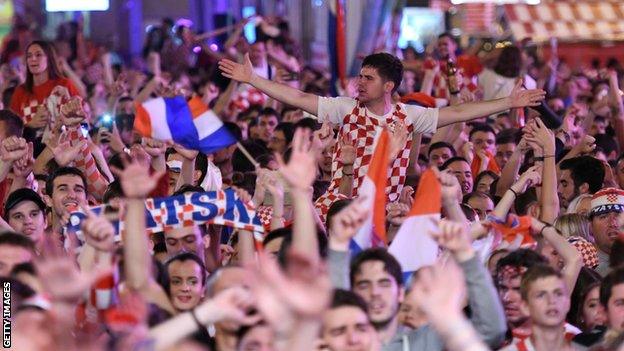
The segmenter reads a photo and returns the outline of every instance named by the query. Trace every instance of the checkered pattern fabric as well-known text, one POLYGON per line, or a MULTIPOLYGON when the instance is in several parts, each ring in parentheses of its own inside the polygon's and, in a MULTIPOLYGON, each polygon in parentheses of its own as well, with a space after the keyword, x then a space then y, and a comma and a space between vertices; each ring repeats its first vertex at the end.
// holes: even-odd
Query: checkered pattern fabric
MULTIPOLYGON (((87 178, 88 184, 87 184, 89 192, 100 198, 106 190, 108 183, 97 167, 96 162, 91 153, 88 143, 85 143, 74 163, 76 167, 80 169, 84 173, 87 178)), ((78 127, 70 127, 61 137, 61 143, 69 140, 71 145, 74 145, 81 140, 87 140, 82 134, 78 127)))
POLYGON ((348 199, 348 197, 342 194, 333 192, 326 192, 317 199, 314 204, 316 210, 322 222, 322 223, 326 223, 326 219, 329 208, 333 205, 334 202, 344 199, 348 199))
MULTIPOLYGON (((436 72, 433 83, 433 96, 437 98, 446 99, 448 100, 450 98, 450 94, 448 88, 447 81, 445 77, 443 72, 446 71, 446 64, 442 62, 440 70, 436 72)), ((465 82, 460 82, 460 89, 467 88, 470 92, 474 92, 479 88, 473 81, 468 84, 465 82)), ((463 78, 464 75, 461 68, 458 67, 463 78)))
POLYGON ((38 106, 42 105, 45 106, 44 104, 40 104, 36 101, 38 100, 32 99, 28 104, 24 105, 22 109, 24 116, 24 121, 26 124, 31 122, 35 115, 38 108, 38 106))
MULTIPOLYGON (((345 137, 355 141, 356 157, 353 167, 354 171, 352 197, 358 196, 359 188, 368 169, 374 150, 374 141, 378 128, 383 127, 393 128, 395 122, 406 121, 407 117, 400 104, 396 104, 394 112, 384 122, 368 116, 364 104, 358 101, 351 114, 345 116, 339 134, 339 139, 345 137)), ((408 123, 408 139, 405 146, 393 163, 388 172, 389 184, 386 191, 390 202, 397 201, 405 182, 407 169, 412 141, 413 126, 408 123)), ((328 193, 337 193, 343 177, 343 165, 339 160, 341 153, 341 149, 338 145, 334 152, 332 167, 332 180, 328 189, 328 193)))
POLYGON ((118 275, 114 273, 109 273, 96 281, 88 292, 85 301, 78 305, 76 312, 76 320, 80 328, 93 328, 95 324, 103 322, 105 317, 106 312, 115 308, 119 301, 118 281, 119 281, 118 275))
POLYGON ((247 110, 251 106, 262 106, 267 102, 268 97, 259 90, 250 86, 249 88, 235 92, 233 97, 229 105, 229 109, 232 111, 236 110, 241 111, 247 110))
POLYGON ((256 211, 261 223, 265 229, 265 230, 270 231, 272 215, 273 213, 273 207, 271 206, 259 206, 256 211))
POLYGON ((584 266, 593 269, 597 268, 599 264, 597 248, 593 244, 581 237, 574 236, 568 238, 568 242, 572 244, 578 251, 582 257, 584 266))

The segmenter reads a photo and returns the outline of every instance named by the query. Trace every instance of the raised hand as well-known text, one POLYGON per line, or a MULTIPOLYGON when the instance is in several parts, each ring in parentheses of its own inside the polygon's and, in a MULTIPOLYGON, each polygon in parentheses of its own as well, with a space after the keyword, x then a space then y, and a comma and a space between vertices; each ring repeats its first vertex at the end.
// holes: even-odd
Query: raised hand
MULTIPOLYGON (((132 159, 123 153, 121 159, 124 166, 123 171, 111 165, 111 170, 119 179, 124 193, 127 198, 143 199, 155 188, 159 180, 166 171, 157 171, 152 174, 149 171, 149 166, 146 166, 145 159, 146 155, 138 155, 132 159)), ((148 160, 146 164, 150 164, 148 160)))
POLYGON ((13 164, 13 173, 15 177, 21 178, 25 178, 29 176, 33 169, 35 161, 33 154, 33 145, 30 141, 28 144, 27 151, 22 158, 16 160, 13 164))
POLYGON ((71 126, 76 125, 82 122, 86 116, 86 112, 84 110, 83 103, 82 99, 78 96, 72 96, 67 102, 61 105, 60 110, 63 122, 64 125, 71 126))
POLYGON ((394 161, 398 155, 400 151, 402 151, 408 139, 409 134, 407 126, 404 122, 396 122, 389 132, 390 141, 389 154, 390 163, 394 161))
POLYGON ((66 141, 60 144, 55 147, 51 148, 54 158, 58 165, 62 167, 66 166, 77 159, 78 156, 83 147, 86 147, 88 141, 81 139, 72 146, 70 142, 66 141))
POLYGON ((254 75, 253 67, 248 53, 244 55, 243 64, 237 63, 228 59, 224 59, 219 62, 219 69, 222 71, 222 75, 228 78, 244 83, 249 83, 254 75))
POLYGON ((183 157, 188 160, 192 160, 196 158, 199 152, 200 151, 188 149, 179 144, 174 144, 173 147, 177 153, 178 153, 183 157))
POLYGON ((330 123, 326 121, 321 126, 319 130, 313 132, 314 143, 316 143, 318 148, 322 150, 331 144, 334 140, 334 133, 330 123))
POLYGON ((347 251, 349 247, 350 241, 365 222, 370 212, 367 206, 365 197, 362 196, 355 199, 346 207, 333 216, 329 225, 329 247, 338 251, 347 251))
POLYGON ((232 322, 241 325, 251 325, 260 321, 261 317, 257 313, 249 314, 254 305, 253 295, 247 290, 241 287, 233 287, 222 291, 213 298, 205 301, 197 307, 195 311, 199 320, 204 324, 220 322, 232 322))
POLYGON ((5 139, 0 142, 0 159, 5 162, 14 162, 24 157, 28 152, 28 144, 25 139, 16 136, 12 136, 5 139))
POLYGON ((47 109, 44 105, 38 105, 35 114, 30 122, 27 123, 26 126, 27 127, 35 129, 39 129, 47 126, 49 122, 49 117, 50 117, 49 113, 47 109))
POLYGON ((522 87, 523 83, 522 79, 518 79, 515 86, 510 94, 508 98, 510 102, 512 108, 522 107, 529 106, 538 106, 542 100, 544 100, 546 93, 544 90, 538 89, 526 90, 522 87))
POLYGON ((452 260, 448 260, 447 262, 443 263, 439 261, 434 265, 421 271, 413 282, 413 286, 407 298, 413 298, 411 302, 417 306, 434 322, 438 325, 444 323, 444 319, 459 316, 462 312, 463 307, 466 295, 466 289, 464 276, 460 267, 452 260))
POLYGON ((469 141, 467 141, 461 146, 460 150, 460 154, 471 164, 474 156, 474 152, 475 148, 473 143, 469 141))
POLYGON ((471 245, 472 243, 472 239, 469 231, 465 224, 446 220, 432 220, 438 224, 438 230, 433 232, 429 232, 429 235, 441 246, 449 250, 459 262, 466 261, 474 256, 474 250, 471 245))
POLYGON ((522 174, 518 180, 511 187, 512 191, 518 194, 523 193, 527 190, 526 189, 533 185, 536 185, 540 183, 542 170, 540 166, 532 166, 522 174))
POLYGON ((310 131, 304 128, 300 128, 295 131, 292 143, 292 151, 288 165, 285 163, 281 155, 276 152, 275 156, 279 166, 279 171, 284 179, 290 184, 293 189, 307 192, 312 185, 316 177, 317 155, 317 150, 311 148, 310 131))
POLYGON ((141 145, 142 145, 144 150, 152 157, 157 157, 165 154, 166 150, 168 146, 168 143, 150 138, 144 137, 143 136, 141 145))
POLYGON ((348 165, 353 165, 356 159, 356 150, 355 141, 349 138, 349 136, 345 134, 342 138, 341 137, 339 143, 340 151, 340 155, 337 160, 344 165, 350 166, 348 165))
POLYGON ((399 226, 403 223, 407 216, 410 210, 410 206, 404 203, 398 202, 394 202, 387 204, 386 208, 387 214, 387 221, 394 225, 399 226))
POLYGON ((114 248, 114 242, 115 230, 110 221, 103 216, 98 216, 85 205, 80 205, 87 217, 82 223, 81 228, 84 234, 85 239, 87 243, 98 251, 107 252, 112 252, 114 248))
POLYGON ((440 172, 434 167, 434 171, 441 185, 441 192, 443 204, 459 203, 461 199, 462 195, 462 190, 458 180, 455 176, 451 174, 449 170, 447 170, 440 172))
POLYGON ((101 269, 89 272, 79 271, 74 259, 69 256, 61 256, 36 262, 38 276, 45 290, 54 300, 69 303, 75 303, 79 300, 98 278, 110 273, 112 269, 101 269))
POLYGON ((540 118, 535 118, 533 123, 528 124, 525 129, 525 135, 528 142, 535 142, 543 148, 545 155, 553 155, 555 151, 555 140, 554 133, 546 127, 540 118))

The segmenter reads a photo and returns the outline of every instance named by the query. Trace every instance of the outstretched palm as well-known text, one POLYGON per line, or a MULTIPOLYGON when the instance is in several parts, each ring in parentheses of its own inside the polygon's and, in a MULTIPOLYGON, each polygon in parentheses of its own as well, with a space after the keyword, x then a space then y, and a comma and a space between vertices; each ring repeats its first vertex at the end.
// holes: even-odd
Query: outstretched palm
POLYGON ((164 173, 164 171, 153 172, 150 176, 149 168, 137 157, 129 161, 124 158, 122 158, 124 165, 123 171, 115 167, 111 167, 111 171, 119 177, 124 194, 128 198, 144 198, 155 188, 160 178, 164 173))
POLYGON ((249 83, 254 73, 252 64, 249 57, 249 54, 245 54, 245 56, 242 64, 226 59, 219 61, 219 68, 224 76, 231 79, 244 83, 249 83))
POLYGON ((523 90, 523 83, 520 78, 516 83, 516 84, 509 96, 511 103, 511 107, 513 108, 529 106, 538 106, 542 100, 544 100, 546 93, 544 90, 539 89, 523 90))
POLYGON ((310 130, 301 128, 296 130, 292 143, 292 153, 287 165, 280 154, 276 154, 276 158, 280 167, 279 170, 285 180, 294 188, 301 190, 308 190, 316 177, 316 156, 314 150, 311 149, 310 130))

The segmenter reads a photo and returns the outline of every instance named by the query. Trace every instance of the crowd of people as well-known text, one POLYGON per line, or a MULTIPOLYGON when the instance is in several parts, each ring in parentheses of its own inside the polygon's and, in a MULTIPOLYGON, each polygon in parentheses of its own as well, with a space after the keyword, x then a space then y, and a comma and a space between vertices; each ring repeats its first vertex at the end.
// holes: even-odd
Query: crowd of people
POLYGON ((195 33, 191 21, 166 19, 148 31, 142 59, 130 61, 83 36, 81 23, 63 24, 55 41, 34 40, 37 33, 18 20, 3 43, 0 58, 0 230, 0 278, 10 290, 11 347, 16 350, 329 350, 333 351, 418 350, 621 350, 624 339, 624 188, 624 109, 620 85, 624 71, 617 60, 578 67, 559 59, 555 49, 545 58, 531 41, 506 42, 488 53, 476 47, 461 49, 453 35, 442 33, 423 56, 408 47, 398 56, 378 51, 363 58, 360 73, 338 89, 342 97, 330 97, 332 76, 305 63, 284 19, 256 17, 209 33, 195 33), (136 109, 153 97, 199 97, 239 142, 210 154, 137 134, 133 128, 136 109), (188 223, 153 233, 147 230, 146 198, 229 190, 255 210, 265 233, 256 233, 227 225, 188 223), (433 232, 411 227, 414 237, 429 236, 438 245, 437 260, 407 276, 401 261, 387 250, 412 209, 420 178, 431 168, 440 185, 441 215, 433 232), (387 240, 356 248, 352 240, 372 215, 363 191, 376 137, 386 129, 392 142, 385 200, 387 240), (67 230, 74 211, 85 213, 80 235, 67 230), (257 40, 250 44, 242 33, 247 24, 255 22, 257 40), (209 45, 207 39, 227 33, 224 45, 209 45), (121 234, 113 223, 123 220, 121 234))

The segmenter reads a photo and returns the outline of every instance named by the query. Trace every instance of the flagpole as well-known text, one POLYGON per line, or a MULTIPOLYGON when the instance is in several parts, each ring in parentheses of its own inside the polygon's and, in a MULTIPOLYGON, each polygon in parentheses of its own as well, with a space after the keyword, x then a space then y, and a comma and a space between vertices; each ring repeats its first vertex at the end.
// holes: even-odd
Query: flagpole
POLYGON ((237 147, 252 164, 256 169, 260 167, 259 163, 255 160, 242 144, 239 142, 237 142, 236 145, 237 147))

